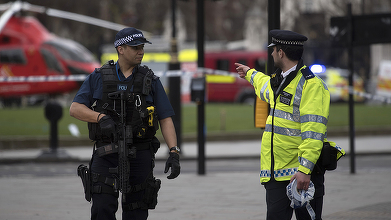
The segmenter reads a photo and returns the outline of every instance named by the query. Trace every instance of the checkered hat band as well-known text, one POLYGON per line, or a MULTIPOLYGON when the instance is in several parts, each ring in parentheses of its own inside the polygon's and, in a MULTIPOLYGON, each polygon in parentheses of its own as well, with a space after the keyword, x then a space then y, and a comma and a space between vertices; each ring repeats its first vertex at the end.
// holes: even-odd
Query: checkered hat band
POLYGON ((272 42, 279 43, 277 44, 290 45, 299 45, 303 46, 304 45, 304 41, 290 41, 277 39, 273 37, 272 38, 272 42))
POLYGON ((127 43, 140 38, 143 39, 144 39, 143 35, 141 34, 133 34, 135 35, 130 35, 117 40, 114 42, 114 46, 116 47, 127 43))

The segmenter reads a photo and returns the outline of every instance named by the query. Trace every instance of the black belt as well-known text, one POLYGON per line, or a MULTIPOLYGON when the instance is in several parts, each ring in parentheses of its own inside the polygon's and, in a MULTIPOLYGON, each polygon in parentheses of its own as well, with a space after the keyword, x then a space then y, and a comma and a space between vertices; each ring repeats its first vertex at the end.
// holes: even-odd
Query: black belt
MULTIPOLYGON (((118 151, 119 146, 117 144, 113 143, 108 143, 96 142, 96 147, 98 148, 94 151, 99 155, 97 156, 102 156, 114 153, 117 153, 118 151)), ((151 142, 143 142, 141 143, 134 143, 133 147, 134 146, 135 146, 137 150, 147 150, 151 148, 151 142)))

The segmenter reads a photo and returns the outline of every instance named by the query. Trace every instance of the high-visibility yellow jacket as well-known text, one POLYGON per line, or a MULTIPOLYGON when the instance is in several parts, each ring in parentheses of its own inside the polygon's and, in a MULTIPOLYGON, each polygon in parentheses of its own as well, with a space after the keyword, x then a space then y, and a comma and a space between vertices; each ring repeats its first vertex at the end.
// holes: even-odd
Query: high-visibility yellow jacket
MULTIPOLYGON (((269 103, 271 110, 266 122, 265 130, 263 134, 261 146, 261 165, 260 182, 268 182, 272 177, 277 181, 285 181, 290 179, 295 172, 299 171, 310 175, 320 155, 323 144, 326 139, 327 124, 329 115, 330 95, 327 87, 323 80, 316 76, 305 66, 298 65, 299 70, 290 73, 285 80, 285 86, 275 98, 276 87, 272 90, 271 77, 254 69, 250 69, 247 73, 245 78, 254 86, 256 94, 260 99, 269 103)), ((334 147, 335 143, 331 142, 334 147)))

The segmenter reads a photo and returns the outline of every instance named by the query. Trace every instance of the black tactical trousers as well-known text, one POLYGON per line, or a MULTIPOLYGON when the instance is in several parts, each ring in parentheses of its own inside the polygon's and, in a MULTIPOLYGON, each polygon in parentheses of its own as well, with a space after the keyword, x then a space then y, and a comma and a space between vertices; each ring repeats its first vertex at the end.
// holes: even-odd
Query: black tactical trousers
MULTIPOLYGON (((115 214, 118 209, 118 196, 102 193, 94 193, 92 197, 91 220, 116 220, 115 214)), ((143 183, 150 174, 153 168, 153 158, 150 149, 137 151, 137 156, 135 159, 131 159, 130 168, 130 185, 137 185, 143 183)), ((113 175, 109 173, 109 168, 117 167, 118 163, 118 153, 114 153, 100 157, 94 154, 91 168, 93 173, 97 173, 107 177, 113 178, 113 175)), ((145 220, 148 216, 148 209, 135 209, 130 211, 122 211, 122 220, 145 220)), ((145 189, 140 191, 126 195, 126 204, 130 203, 137 202, 143 199, 145 189)), ((93 185, 104 185, 104 183, 98 182, 93 185)))
MULTIPOLYGON (((289 206, 291 202, 286 194, 286 188, 290 181, 279 181, 271 180, 264 185, 266 192, 267 214, 267 220, 290 220, 295 210, 296 220, 312 220, 305 206, 294 210, 294 209, 289 206)), ((324 187, 324 173, 311 175, 311 180, 315 187, 315 192, 314 199, 310 200, 310 204, 314 211, 316 216, 316 220, 321 220, 323 203, 324 187)))

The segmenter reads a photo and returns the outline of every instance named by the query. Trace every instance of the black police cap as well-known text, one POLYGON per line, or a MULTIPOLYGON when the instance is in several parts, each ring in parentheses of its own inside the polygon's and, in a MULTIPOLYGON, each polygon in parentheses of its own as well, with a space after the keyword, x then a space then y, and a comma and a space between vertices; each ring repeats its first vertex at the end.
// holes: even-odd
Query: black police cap
POLYGON ((272 41, 270 45, 267 47, 272 47, 276 45, 290 45, 303 46, 305 41, 307 41, 308 38, 305 36, 292 31, 285 30, 281 30, 275 29, 276 30, 271 30, 269 33, 272 39, 272 41))
POLYGON ((114 46, 117 47, 125 44, 131 46, 136 46, 147 43, 151 44, 151 42, 147 40, 146 39, 141 31, 137 29, 132 27, 128 27, 121 30, 116 34, 115 39, 114 46))

